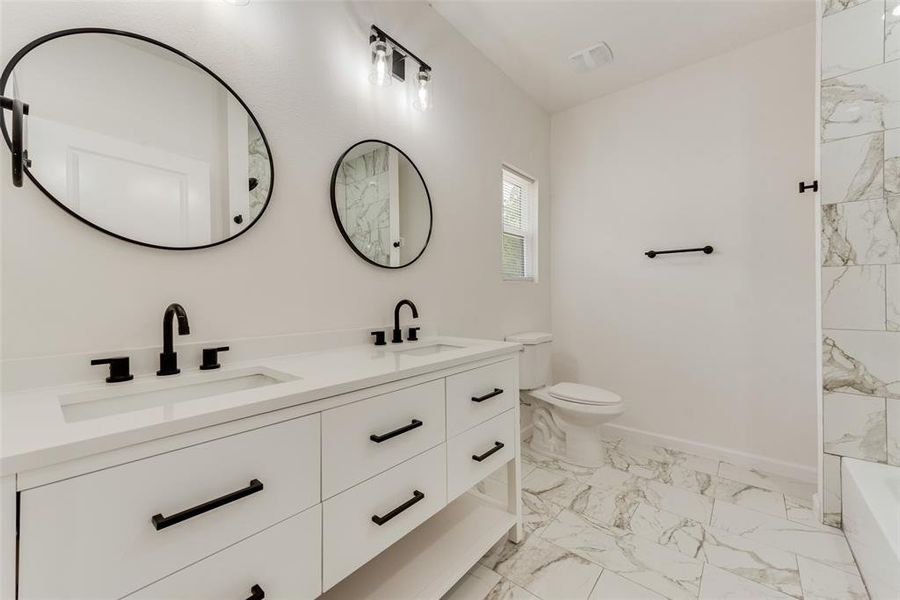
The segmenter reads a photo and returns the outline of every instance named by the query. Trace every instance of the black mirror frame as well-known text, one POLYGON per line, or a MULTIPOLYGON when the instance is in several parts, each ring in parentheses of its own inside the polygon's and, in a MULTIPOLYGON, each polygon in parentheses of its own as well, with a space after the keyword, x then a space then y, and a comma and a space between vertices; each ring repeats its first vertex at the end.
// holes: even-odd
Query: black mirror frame
POLYGON ((433 206, 429 190, 424 178, 417 166, 406 153, 392 143, 377 139, 365 139, 350 146, 338 159, 333 170, 331 178, 331 187, 330 191, 332 212, 338 229, 348 246, 360 257, 368 263, 381 268, 394 270, 404 268, 413 264, 423 255, 429 244, 433 229, 433 206), (337 176, 344 159, 355 147, 366 143, 377 143, 389 146, 401 154, 413 167, 420 178, 424 187, 429 210, 429 227, 427 236, 422 249, 412 260, 405 264, 397 266, 383 265, 372 260, 360 251, 348 236, 340 219, 336 204, 335 187, 337 176))
MULTIPOLYGON (((36 47, 55 39, 72 35, 96 33, 121 36, 143 41, 164 49, 186 60, 206 73, 221 85, 239 102, 255 125, 267 150, 270 170, 270 181, 269 192, 261 210, 255 219, 239 232, 229 237, 205 245, 180 247, 159 245, 132 239, 110 231, 82 217, 52 195, 26 167, 24 172, 37 188, 58 206, 73 217, 95 229, 120 240, 142 246, 159 249, 180 251, 210 248, 233 240, 241 236, 254 226, 264 214, 270 203, 275 181, 273 154, 264 132, 255 116, 240 96, 223 80, 203 64, 181 51, 160 41, 140 34, 108 28, 87 27, 62 30, 45 35, 30 42, 16 53, 5 66, 0 77, 0 90, 4 90, 12 72, 20 60, 36 47)), ((0 132, 12 152, 12 144, 4 118, 0 118, 0 132)))

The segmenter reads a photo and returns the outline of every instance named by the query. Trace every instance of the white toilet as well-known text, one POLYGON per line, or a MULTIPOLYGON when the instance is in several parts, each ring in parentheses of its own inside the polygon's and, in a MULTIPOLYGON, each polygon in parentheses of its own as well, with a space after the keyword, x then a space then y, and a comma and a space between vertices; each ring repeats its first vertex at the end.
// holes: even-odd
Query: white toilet
POLYGON ((551 385, 551 333, 528 332, 508 336, 507 341, 522 344, 523 349, 520 354, 520 389, 523 393, 525 403, 532 399, 532 416, 533 432, 530 444, 535 451, 559 457, 571 463, 587 466, 599 466, 603 464, 604 447, 598 426, 624 413, 624 402, 620 396, 607 390, 587 385, 565 382, 551 385))

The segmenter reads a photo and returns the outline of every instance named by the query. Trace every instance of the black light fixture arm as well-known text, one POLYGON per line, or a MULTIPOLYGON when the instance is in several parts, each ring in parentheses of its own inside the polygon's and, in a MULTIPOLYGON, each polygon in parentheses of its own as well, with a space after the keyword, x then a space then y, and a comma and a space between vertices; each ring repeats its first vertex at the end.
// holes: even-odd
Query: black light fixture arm
POLYGON ((419 64, 420 68, 426 71, 431 71, 431 67, 415 54, 410 51, 404 46, 391 36, 372 23, 371 28, 372 32, 370 36, 370 42, 379 39, 385 41, 389 41, 391 45, 400 50, 404 55, 412 58, 419 64))
POLYGON ((24 168, 30 166, 30 162, 27 157, 27 151, 24 147, 24 116, 29 115, 29 105, 17 99, 0 96, 0 109, 13 111, 12 122, 11 148, 12 158, 12 178, 14 187, 22 187, 24 168))

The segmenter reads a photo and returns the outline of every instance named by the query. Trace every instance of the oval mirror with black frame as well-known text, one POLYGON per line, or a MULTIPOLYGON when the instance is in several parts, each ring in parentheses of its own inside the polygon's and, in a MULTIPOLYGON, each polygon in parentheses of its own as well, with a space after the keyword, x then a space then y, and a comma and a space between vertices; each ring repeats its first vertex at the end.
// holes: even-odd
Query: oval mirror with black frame
MULTIPOLYGON (((16 53, 0 75, 0 95, 21 99, 30 106, 26 122, 27 175, 51 200, 81 221, 119 239, 150 247, 183 250, 215 246, 241 235, 256 223, 270 202, 274 178, 273 157, 261 127, 247 106, 222 79, 191 57, 163 43, 137 34, 101 28, 82 28, 56 32, 35 40, 16 53)), ((10 120, 7 114, 0 123, 5 141, 10 144, 10 120)))
POLYGON ((402 268, 415 262, 423 253, 430 239, 432 227, 432 209, 430 196, 423 177, 417 167, 405 153, 392 144, 378 140, 364 140, 350 147, 336 163, 331 180, 331 197, 333 214, 340 231, 351 248, 367 262, 383 268, 402 268))

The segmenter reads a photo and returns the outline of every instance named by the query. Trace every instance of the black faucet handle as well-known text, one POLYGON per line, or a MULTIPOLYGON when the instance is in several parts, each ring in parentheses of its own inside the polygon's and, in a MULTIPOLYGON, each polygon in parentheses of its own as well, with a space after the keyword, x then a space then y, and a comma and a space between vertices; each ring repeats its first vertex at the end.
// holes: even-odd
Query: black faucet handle
POLYGON ((231 349, 227 346, 211 348, 206 348, 202 350, 202 364, 199 366, 200 370, 208 370, 217 369, 221 367, 218 361, 218 353, 228 351, 231 349))
POLYGON ((418 341, 418 337, 417 332, 422 328, 418 327, 409 327, 408 332, 407 341, 418 341))
POLYGON ((116 357, 93 359, 91 361, 91 365, 109 365, 109 376, 105 378, 107 383, 115 383, 129 381, 134 378, 130 371, 130 360, 128 356, 116 357))
POLYGON ((370 332, 370 335, 374 336, 375 340, 374 345, 379 346, 387 345, 385 339, 386 335, 385 331, 381 330, 377 331, 370 332))

